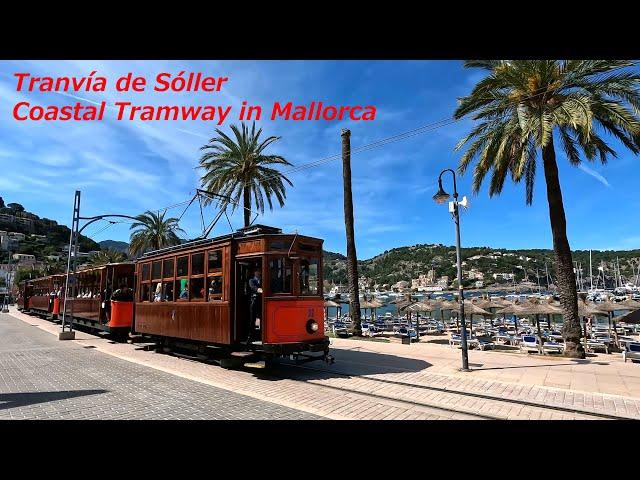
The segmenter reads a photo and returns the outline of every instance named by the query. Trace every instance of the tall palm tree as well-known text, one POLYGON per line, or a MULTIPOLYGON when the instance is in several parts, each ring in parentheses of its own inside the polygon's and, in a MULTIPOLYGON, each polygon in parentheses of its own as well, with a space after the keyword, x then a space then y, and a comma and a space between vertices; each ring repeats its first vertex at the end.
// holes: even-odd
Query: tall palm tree
POLYGON ((455 112, 456 120, 470 113, 480 122, 455 148, 467 148, 460 160, 459 171, 463 173, 476 158, 472 186, 476 193, 491 170, 489 196, 500 194, 508 173, 514 182, 525 181, 527 205, 532 204, 538 152, 541 152, 556 262, 558 290, 564 317, 563 335, 566 343, 566 355, 574 357, 585 357, 580 342, 580 326, 578 314, 576 285, 571 252, 566 232, 566 220, 556 158, 555 141, 559 142, 570 163, 575 166, 581 163, 581 154, 586 160, 606 163, 610 155, 616 158, 616 153, 596 130, 604 132, 612 139, 616 139, 634 154, 640 153, 640 74, 626 68, 635 66, 635 62, 622 60, 573 60, 567 61, 545 60, 491 61, 466 61, 465 66, 482 68, 488 71, 488 76, 480 80, 469 95, 462 98, 455 112))
POLYGON ((129 250, 131 255, 137 255, 150 250, 157 250, 166 247, 179 244, 180 242, 177 232, 185 233, 178 225, 178 218, 164 218, 166 211, 161 213, 157 212, 148 211, 143 214, 136 216, 137 221, 131 224, 130 229, 134 230, 130 236, 130 243, 129 250))
MULTIPOLYGON (((262 129, 255 130, 255 121, 250 130, 243 121, 240 129, 235 125, 230 126, 235 138, 231 138, 219 129, 215 129, 218 135, 200 149, 205 151, 200 160, 200 167, 206 171, 201 178, 203 188, 214 193, 230 197, 233 202, 239 203, 242 196, 244 211, 244 225, 249 227, 252 201, 260 213, 264 213, 265 197, 271 211, 273 209, 272 196, 276 197, 281 208, 284 204, 286 194, 284 182, 293 185, 287 177, 272 166, 279 165, 291 166, 292 164, 280 155, 265 155, 264 150, 281 137, 270 136, 264 140, 260 140, 262 129)), ((220 201, 220 205, 226 206, 229 201, 220 201)))
POLYGON ((97 252, 91 255, 88 260, 91 265, 95 266, 99 266, 111 263, 118 263, 123 262, 127 260, 127 256, 125 253, 112 249, 106 249, 97 252))

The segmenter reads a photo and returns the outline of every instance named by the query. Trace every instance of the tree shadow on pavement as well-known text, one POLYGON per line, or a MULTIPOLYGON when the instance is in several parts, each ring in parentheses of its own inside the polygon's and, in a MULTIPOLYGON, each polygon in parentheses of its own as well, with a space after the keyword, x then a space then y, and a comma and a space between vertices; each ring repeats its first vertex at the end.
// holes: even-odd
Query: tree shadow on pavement
POLYGON ((11 393, 0 393, 0 410, 23 407, 29 405, 44 403, 91 395, 95 395, 107 393, 107 390, 99 389, 94 390, 59 391, 45 392, 33 392, 11 393))

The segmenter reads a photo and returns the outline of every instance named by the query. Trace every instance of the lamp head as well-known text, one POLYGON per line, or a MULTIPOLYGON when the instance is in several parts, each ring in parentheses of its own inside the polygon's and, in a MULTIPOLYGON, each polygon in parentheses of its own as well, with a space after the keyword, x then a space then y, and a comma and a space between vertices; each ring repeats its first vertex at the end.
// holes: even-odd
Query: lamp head
POLYGON ((442 204, 449 200, 450 196, 447 192, 445 192, 442 186, 442 183, 440 178, 439 180, 439 189, 437 193, 432 197, 435 202, 439 204, 442 204))

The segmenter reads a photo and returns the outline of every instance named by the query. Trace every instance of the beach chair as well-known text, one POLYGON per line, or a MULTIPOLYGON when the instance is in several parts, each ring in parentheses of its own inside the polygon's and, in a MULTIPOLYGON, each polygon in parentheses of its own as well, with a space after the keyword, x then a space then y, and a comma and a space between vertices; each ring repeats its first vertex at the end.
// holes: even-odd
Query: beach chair
POLYGON ((457 334, 451 334, 450 338, 449 339, 449 344, 452 349, 456 346, 457 346, 461 347, 462 343, 462 340, 461 335, 457 334))
POLYGON ((537 353, 541 353, 541 348, 539 339, 534 335, 522 335, 520 343, 520 349, 528 352, 532 350, 536 351, 537 353))
POLYGON ((545 342, 542 347, 543 347, 543 352, 552 352, 563 353, 565 345, 563 343, 559 343, 554 341, 548 341, 550 342, 545 342))
POLYGON ((582 343, 586 352, 591 353, 595 353, 598 351, 602 351, 607 354, 609 353, 609 349, 606 343, 593 340, 588 340, 587 344, 585 345, 583 340, 582 343))
POLYGON ((474 346, 480 350, 483 351, 486 349, 490 348, 494 348, 495 346, 494 342, 475 337, 469 340, 469 344, 474 346))
POLYGON ((622 353, 623 359, 626 364, 627 359, 636 360, 640 360, 640 343, 629 343, 622 353))

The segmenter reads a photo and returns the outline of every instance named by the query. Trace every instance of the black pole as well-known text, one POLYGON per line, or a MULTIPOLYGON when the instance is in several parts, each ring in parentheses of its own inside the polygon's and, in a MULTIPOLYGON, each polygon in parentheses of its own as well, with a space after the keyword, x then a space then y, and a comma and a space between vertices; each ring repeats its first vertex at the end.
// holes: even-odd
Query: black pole
POLYGON ((461 251, 460 228, 460 223, 456 177, 455 171, 451 169, 445 169, 440 173, 439 180, 439 193, 443 192, 442 185, 442 177, 445 172, 450 172, 453 177, 453 186, 454 190, 453 197, 453 214, 456 230, 456 248, 457 268, 459 297, 459 317, 462 328, 461 342, 462 352, 462 371, 469 371, 467 335, 464 311, 464 292, 462 278, 461 251))

